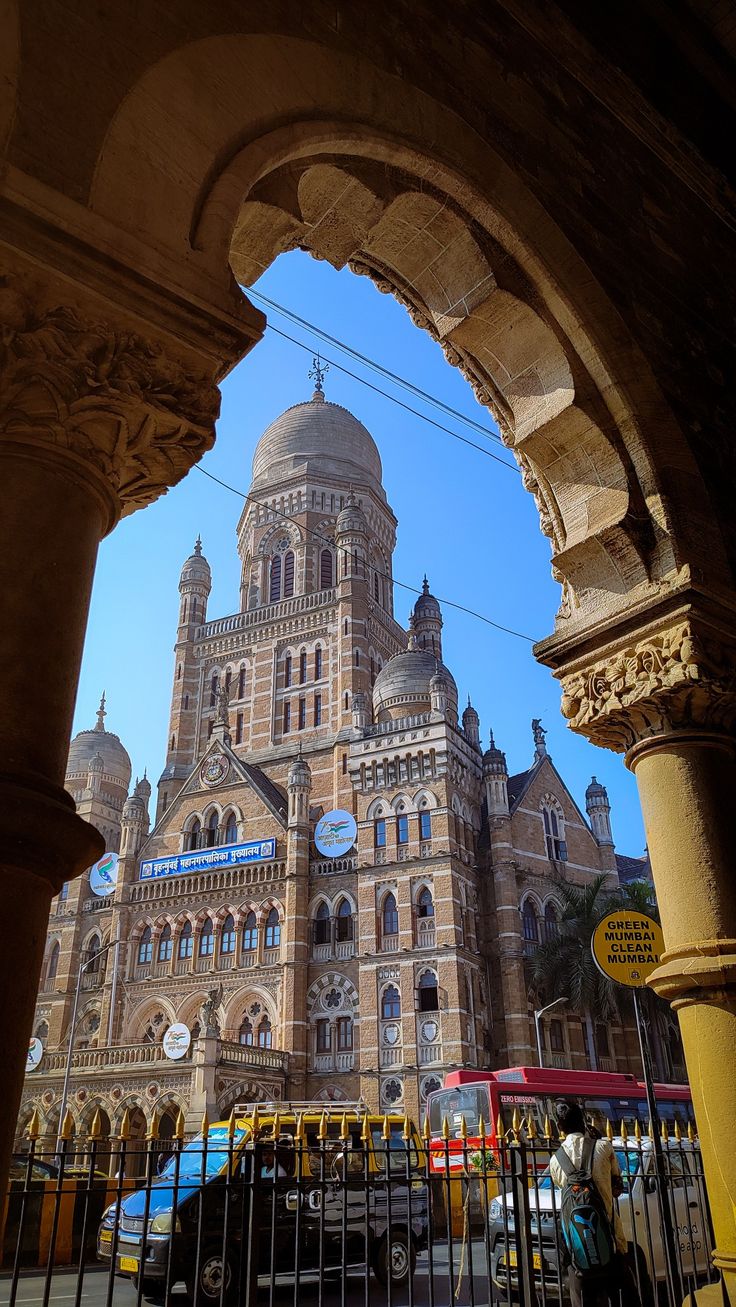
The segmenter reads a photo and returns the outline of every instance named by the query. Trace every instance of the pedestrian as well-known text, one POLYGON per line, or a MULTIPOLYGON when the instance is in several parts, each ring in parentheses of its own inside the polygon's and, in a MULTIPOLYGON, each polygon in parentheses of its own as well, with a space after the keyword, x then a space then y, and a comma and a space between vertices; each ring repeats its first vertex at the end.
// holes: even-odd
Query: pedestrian
MULTIPOLYGON (((630 1262, 628 1244, 614 1200, 623 1191, 620 1168, 611 1141, 600 1136, 598 1130, 587 1130, 583 1111, 575 1101, 562 1100, 555 1105, 555 1115, 558 1129, 564 1137, 561 1146, 574 1168, 584 1170, 584 1154, 592 1143, 590 1171, 594 1187, 609 1223, 614 1245, 613 1255, 604 1279, 586 1281, 570 1258, 568 1266, 568 1283, 572 1307, 619 1307, 641 1307, 641 1301, 630 1262)), ((553 1156, 550 1162, 550 1174, 555 1185, 562 1191, 568 1183, 568 1178, 557 1156, 553 1156)))

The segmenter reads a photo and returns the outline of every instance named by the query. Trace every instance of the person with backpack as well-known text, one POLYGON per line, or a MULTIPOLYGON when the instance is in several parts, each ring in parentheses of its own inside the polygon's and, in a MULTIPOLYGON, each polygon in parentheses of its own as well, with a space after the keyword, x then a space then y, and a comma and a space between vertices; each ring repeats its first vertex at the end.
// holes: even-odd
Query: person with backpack
POLYGON ((622 1189, 620 1168, 610 1140, 586 1129, 583 1111, 575 1101, 561 1100, 555 1107, 557 1126, 564 1139, 550 1162, 550 1176, 560 1192, 560 1223, 568 1259, 568 1286, 573 1307, 608 1307, 609 1303, 626 1307, 640 1307, 640 1298, 628 1257, 628 1245, 614 1201, 622 1189))

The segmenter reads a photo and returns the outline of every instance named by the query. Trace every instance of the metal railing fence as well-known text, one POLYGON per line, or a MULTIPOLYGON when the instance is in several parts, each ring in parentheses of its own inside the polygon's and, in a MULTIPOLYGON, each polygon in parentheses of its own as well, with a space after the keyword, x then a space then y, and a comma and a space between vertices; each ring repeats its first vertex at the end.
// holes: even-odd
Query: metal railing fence
MULTIPOLYGON (((460 1138, 431 1141, 406 1119, 330 1111, 295 1113, 285 1106, 264 1125, 241 1111, 187 1143, 181 1113, 173 1140, 156 1139, 131 1140, 125 1121, 120 1138, 101 1139, 98 1118, 83 1149, 71 1138, 71 1119, 56 1151, 44 1152, 32 1121, 27 1153, 17 1155, 0 1223, 4 1283, 0 1283, 0 1301, 16 1307, 22 1274, 39 1277, 30 1300, 45 1307, 58 1296, 103 1307, 188 1300, 200 1307, 251 1307, 299 1302, 308 1285, 318 1307, 329 1302, 345 1307, 494 1307, 499 1304, 540 1307, 569 1301, 569 1262, 560 1228, 560 1192, 550 1178, 549 1161, 559 1144, 546 1122, 544 1135, 519 1120, 469 1139, 463 1124, 460 1138)), ((662 1131, 666 1184, 663 1192, 646 1129, 607 1131, 623 1176, 615 1220, 628 1249, 594 1287, 594 1303, 677 1307, 701 1284, 718 1279, 712 1264, 713 1239, 697 1138, 674 1125, 662 1131), (675 1265, 667 1263, 666 1222, 674 1229, 675 1265)))

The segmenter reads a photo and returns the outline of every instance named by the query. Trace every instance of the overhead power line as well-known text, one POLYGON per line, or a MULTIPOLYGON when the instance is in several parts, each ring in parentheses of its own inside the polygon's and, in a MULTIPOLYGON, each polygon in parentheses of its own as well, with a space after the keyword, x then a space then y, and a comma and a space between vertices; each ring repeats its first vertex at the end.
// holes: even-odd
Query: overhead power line
MULTIPOLYGON (((262 508, 268 513, 287 521, 293 520, 289 515, 276 509, 269 504, 249 494, 238 489, 199 465, 195 465, 195 469, 207 478, 241 499, 262 508)), ((532 644, 536 642, 534 638, 499 623, 459 602, 438 596, 438 602, 462 612, 501 632, 532 644)), ((415 586, 397 579, 378 568, 374 568, 377 574, 393 585, 420 596, 423 591, 415 586)), ((310 528, 300 527, 308 535, 322 543, 326 544, 347 556, 351 556, 350 551, 335 545, 334 540, 310 528)))

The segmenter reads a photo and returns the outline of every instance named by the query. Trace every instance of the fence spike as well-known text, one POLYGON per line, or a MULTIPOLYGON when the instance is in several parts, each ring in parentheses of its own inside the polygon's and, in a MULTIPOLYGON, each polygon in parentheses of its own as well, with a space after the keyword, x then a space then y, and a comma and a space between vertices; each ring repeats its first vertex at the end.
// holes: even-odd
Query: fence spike
POLYGON ((208 1136, 210 1123, 206 1108, 201 1119, 200 1132, 205 1138, 208 1136))
POLYGON ((391 1134, 389 1122, 387 1114, 384 1114, 383 1122, 382 1137, 385 1143, 389 1143, 391 1138, 391 1134))
POLYGON ((349 1138, 349 1131, 347 1117, 347 1113, 343 1112, 340 1125, 340 1137, 341 1141, 347 1141, 349 1138))
POLYGON ((71 1110, 67 1108, 60 1132, 61 1138, 69 1141, 74 1133, 74 1119, 72 1115, 71 1110))
POLYGON ((35 1107, 34 1110, 26 1130, 26 1134, 30 1140, 37 1140, 40 1134, 40 1119, 38 1111, 35 1107))
POLYGON ((687 1135, 689 1142, 695 1142, 697 1135, 697 1133, 693 1127, 692 1122, 688 1121, 687 1135))
POLYGON ((496 1134, 498 1139, 500 1140, 504 1137, 505 1133, 505 1129, 502 1115, 500 1111, 497 1117, 496 1128, 496 1134))
POLYGON ((130 1136, 130 1116, 129 1109, 126 1107, 124 1111, 120 1126, 119 1137, 122 1140, 128 1140, 130 1136))
POLYGON ((236 1110, 234 1105, 228 1122, 228 1140, 233 1141, 236 1131, 236 1110))
POLYGON ((485 1121, 483 1116, 481 1115, 479 1120, 479 1124, 478 1129, 481 1146, 485 1143, 486 1133, 486 1126, 485 1121))
POLYGON ((277 1141, 281 1130, 280 1112, 276 1111, 273 1121, 273 1133, 274 1141, 277 1141))
POLYGON ((681 1142, 682 1138, 682 1133, 678 1118, 675 1118, 674 1125, 674 1136, 677 1142, 681 1142))
POLYGON ((623 1141, 626 1142, 628 1138, 628 1129, 625 1120, 622 1119, 620 1129, 620 1136, 623 1141))
POLYGON ((368 1115, 366 1111, 363 1118, 363 1122, 361 1134, 361 1140, 366 1146, 370 1139, 370 1131, 368 1115))
POLYGON ((533 1140, 537 1137, 538 1131, 533 1117, 529 1117, 527 1120, 527 1134, 529 1139, 533 1140))
POLYGON ((253 1111, 251 1125, 251 1134, 254 1141, 257 1139, 260 1127, 260 1122, 257 1103, 253 1111))
POLYGON ((662 1119, 660 1132, 661 1136, 662 1142, 666 1144, 668 1143, 669 1135, 667 1125, 664 1119, 663 1121, 662 1119))
POLYGON ((405 1114, 402 1133, 402 1136, 405 1141, 410 1141, 412 1134, 412 1129, 408 1114, 405 1114))
POLYGON ((637 1142, 641 1142, 642 1137, 642 1133, 640 1123, 638 1118, 636 1118, 634 1128, 634 1132, 635 1138, 637 1142))
POLYGON ((550 1120, 548 1115, 545 1115, 543 1131, 544 1131, 544 1137, 547 1139, 551 1139, 552 1135, 551 1126, 550 1120))
POLYGON ((90 1127, 89 1134, 91 1139, 95 1140, 100 1138, 102 1133, 102 1124, 99 1106, 95 1111, 90 1127))
POLYGON ((446 1114, 443 1119, 442 1128, 442 1138, 446 1141, 450 1139, 450 1135, 449 1120, 446 1114))
POLYGON ((650 1119, 648 1122, 647 1133, 649 1138, 653 1141, 655 1136, 654 1133, 654 1129, 652 1120, 650 1119))
POLYGON ((159 1121, 158 1114, 154 1109, 151 1119, 149 1129, 147 1134, 147 1138, 152 1141, 158 1140, 159 1134, 159 1121))
POLYGON ((515 1136, 518 1140, 521 1121, 521 1119, 517 1108, 514 1108, 512 1119, 512 1128, 515 1136))
POLYGON ((431 1132, 428 1113, 425 1117, 422 1129, 422 1135, 425 1142, 429 1141, 431 1137, 431 1132))
POLYGON ((174 1138, 178 1140, 183 1140, 185 1132, 185 1116, 182 1108, 180 1106, 176 1121, 174 1133, 174 1138))
POLYGON ((326 1113, 323 1109, 318 1130, 318 1139, 323 1142, 327 1137, 327 1120, 326 1113))
POLYGON ((302 1143, 305 1137, 304 1117, 302 1112, 299 1112, 296 1123, 294 1138, 297 1143, 302 1143))
POLYGON ((605 1129, 606 1137, 610 1140, 614 1138, 613 1129, 611 1124, 610 1119, 607 1118, 606 1123, 606 1131, 605 1129))
POLYGON ((460 1137, 463 1142, 467 1141, 468 1136, 466 1119, 464 1114, 461 1114, 460 1127, 460 1137))

